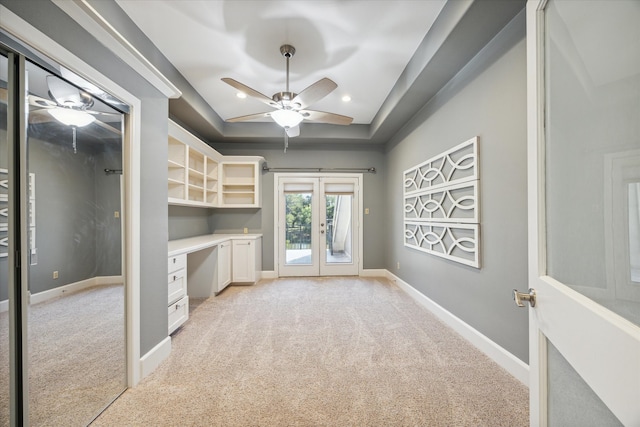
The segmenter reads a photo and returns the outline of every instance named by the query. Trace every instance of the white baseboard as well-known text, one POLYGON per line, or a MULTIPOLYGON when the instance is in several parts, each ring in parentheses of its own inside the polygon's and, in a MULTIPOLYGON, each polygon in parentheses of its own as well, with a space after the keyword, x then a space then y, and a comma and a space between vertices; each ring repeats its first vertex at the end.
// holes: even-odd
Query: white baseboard
POLYGON ((124 283, 123 276, 98 276, 93 279, 97 282, 94 284, 99 285, 103 285, 120 284, 124 283))
POLYGON ((360 277, 388 277, 387 274, 387 270, 383 269, 363 269, 360 275, 360 277))
POLYGON ((431 312, 442 321, 503 368, 525 385, 529 386, 529 366, 518 358, 441 306, 392 273, 386 270, 386 277, 397 285, 417 302, 431 312))
POLYGON ((274 279, 278 278, 278 277, 275 271, 262 271, 261 274, 261 279, 274 279))
POLYGON ((159 343, 142 357, 140 359, 140 370, 141 374, 140 379, 141 380, 150 374, 167 358, 168 358, 171 352, 171 337, 169 335, 159 343))
POLYGON ((67 294, 75 292, 95 286, 122 283, 123 281, 121 276, 98 276, 58 287, 46 291, 30 294, 29 299, 30 304, 36 304, 67 294))
POLYGON ((4 300, 0 301, 0 313, 7 312, 8 310, 8 300, 4 300))

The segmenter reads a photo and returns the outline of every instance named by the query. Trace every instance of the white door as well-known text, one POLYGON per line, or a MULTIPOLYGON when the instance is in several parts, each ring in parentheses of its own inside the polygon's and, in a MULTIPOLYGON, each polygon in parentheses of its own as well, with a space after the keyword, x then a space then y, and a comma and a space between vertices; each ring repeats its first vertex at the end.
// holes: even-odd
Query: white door
POLYGON ((278 254, 278 276, 311 276, 358 275, 360 268, 360 209, 359 192, 361 175, 351 176, 323 176, 317 175, 307 176, 279 174, 275 177, 277 184, 277 191, 275 196, 277 209, 276 222, 277 235, 275 253, 278 254))
POLYGON ((535 293, 535 306, 529 308, 531 425, 640 426, 640 280, 637 273, 640 266, 640 212, 638 201, 640 174, 640 24, 640 4, 637 0, 589 1, 530 0, 527 7, 529 206, 529 282, 535 293))

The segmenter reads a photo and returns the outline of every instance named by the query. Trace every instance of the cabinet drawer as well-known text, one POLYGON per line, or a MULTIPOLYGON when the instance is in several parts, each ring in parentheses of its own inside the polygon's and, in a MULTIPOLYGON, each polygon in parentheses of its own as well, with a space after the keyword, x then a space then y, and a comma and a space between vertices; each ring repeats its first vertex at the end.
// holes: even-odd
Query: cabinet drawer
POLYGON ((173 333, 176 329, 188 320, 189 314, 189 299, 187 295, 182 298, 175 303, 169 306, 168 311, 168 332, 169 334, 173 333))
POLYGON ((186 279, 185 268, 174 272, 168 275, 168 304, 171 304, 182 298, 187 292, 187 284, 186 279))
POLYGON ((186 264, 186 254, 182 254, 182 255, 173 256, 168 258, 168 273, 171 273, 178 270, 185 268, 186 264))

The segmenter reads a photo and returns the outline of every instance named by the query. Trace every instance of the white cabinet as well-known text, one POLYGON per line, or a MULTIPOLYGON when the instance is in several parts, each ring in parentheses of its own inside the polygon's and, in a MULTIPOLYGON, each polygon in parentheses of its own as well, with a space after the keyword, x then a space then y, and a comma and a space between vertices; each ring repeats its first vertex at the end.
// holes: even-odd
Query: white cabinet
POLYGON ((172 121, 168 122, 168 204, 177 205, 205 207, 255 208, 261 206, 260 184, 261 178, 260 164, 265 160, 261 157, 241 156, 223 156, 211 147, 172 121))
POLYGON ((233 251, 232 258, 232 283, 255 283, 257 276, 257 270, 261 268, 261 242, 261 238, 254 239, 234 239, 232 242, 233 251))
POLYGON ((179 205, 209 207, 218 207, 218 199, 219 162, 222 156, 216 151, 173 122, 169 120, 168 155, 168 203, 174 205, 179 205))
POLYGON ((189 312, 188 305, 187 286, 186 263, 186 254, 174 256, 168 258, 168 333, 171 334, 188 319, 189 312))
POLYGON ((227 286, 231 283, 231 261, 232 257, 231 250, 231 241, 227 241, 222 243, 218 247, 218 287, 217 292, 220 292, 227 286))
POLYGON ((173 304, 168 307, 168 332, 170 336, 174 331, 188 320, 189 314, 189 298, 185 294, 185 296, 173 304))
POLYGON ((257 157, 255 160, 238 160, 232 161, 225 157, 221 165, 221 207, 235 207, 252 208, 261 207, 260 186, 261 180, 260 161, 257 157))

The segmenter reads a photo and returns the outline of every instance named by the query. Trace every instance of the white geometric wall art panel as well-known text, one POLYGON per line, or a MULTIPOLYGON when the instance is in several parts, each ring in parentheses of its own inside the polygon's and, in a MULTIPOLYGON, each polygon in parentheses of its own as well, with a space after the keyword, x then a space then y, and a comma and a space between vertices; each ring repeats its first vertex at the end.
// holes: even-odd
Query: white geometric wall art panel
POLYGON ((0 258, 8 257, 8 224, 9 220, 8 199, 8 170, 0 167, 0 258))
POLYGON ((404 190, 405 196, 413 192, 426 189, 431 189, 440 187, 478 179, 478 138, 474 137, 418 165, 406 170, 403 176, 404 190))
POLYGON ((478 181, 473 181, 434 189, 424 190, 414 192, 404 198, 404 207, 405 219, 419 221, 433 221, 459 223, 478 223, 478 181))
POLYGON ((480 266, 479 258, 480 230, 479 224, 459 224, 428 222, 418 222, 406 221, 404 227, 405 234, 404 238, 406 246, 437 256, 470 266, 477 268, 480 266))
MULTIPOLYGON (((0 168, 0 258, 8 257, 8 226, 9 218, 8 201, 9 203, 8 195, 9 173, 8 169, 0 168)), ((36 231, 35 214, 36 216, 35 197, 35 186, 36 178, 34 173, 29 173, 29 179, 28 183, 29 193, 29 209, 28 207, 29 221, 28 227, 29 233, 29 242, 30 249, 35 249, 36 241, 35 235, 36 231)))
POLYGON ((403 182, 404 242, 405 246, 477 268, 480 268, 480 230, 478 137, 474 137, 430 159, 404 171, 403 182))

